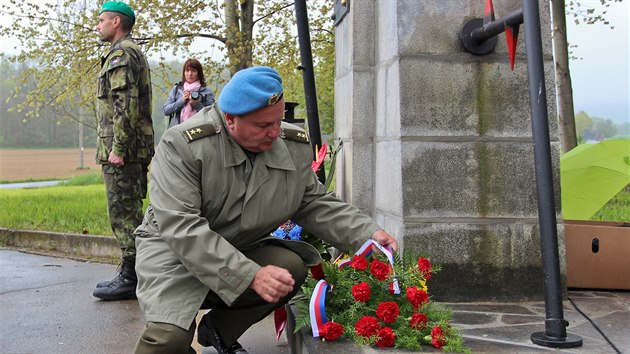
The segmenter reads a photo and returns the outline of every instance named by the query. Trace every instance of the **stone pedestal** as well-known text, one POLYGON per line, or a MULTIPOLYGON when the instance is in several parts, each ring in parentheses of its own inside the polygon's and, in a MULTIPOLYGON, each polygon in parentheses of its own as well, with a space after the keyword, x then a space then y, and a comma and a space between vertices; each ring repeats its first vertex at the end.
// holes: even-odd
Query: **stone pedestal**
MULTIPOLYGON (((473 18, 483 17, 485 0, 396 0, 368 1, 350 0, 348 12, 336 29, 335 135, 343 140, 343 149, 337 165, 336 188, 338 195, 372 215, 381 226, 396 236, 404 248, 423 252, 444 268, 429 283, 431 293, 437 300, 450 301, 543 299, 543 276, 538 227, 537 202, 524 29, 520 31, 515 68, 511 72, 504 34, 499 35, 498 44, 493 53, 483 56, 468 54, 459 43, 458 34, 464 23, 473 18)), ((559 208, 559 147, 548 2, 540 1, 548 107, 556 203, 559 208)), ((504 16, 521 6, 518 0, 494 1, 496 18, 504 16)), ((560 261, 564 265, 564 244, 560 242, 560 261)), ((558 227, 559 240, 563 240, 562 227, 558 227)))

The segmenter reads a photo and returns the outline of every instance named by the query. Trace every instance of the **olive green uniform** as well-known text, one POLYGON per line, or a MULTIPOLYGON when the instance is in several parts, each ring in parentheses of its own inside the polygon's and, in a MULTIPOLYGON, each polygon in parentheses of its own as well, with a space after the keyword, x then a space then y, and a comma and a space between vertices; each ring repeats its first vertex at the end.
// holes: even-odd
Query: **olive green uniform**
POLYGON ((112 44, 109 50, 101 59, 101 69, 99 75, 97 89, 97 116, 98 130, 96 161, 102 165, 103 177, 107 193, 108 209, 111 226, 121 248, 123 256, 135 256, 135 244, 132 232, 142 221, 142 199, 146 197, 147 187, 147 169, 154 152, 154 144, 151 105, 152 94, 149 64, 138 46, 128 33, 112 44), (112 150, 116 155, 124 157, 124 166, 118 167, 108 164, 108 156, 112 150))
POLYGON ((317 264, 322 260, 317 250, 309 244, 301 241, 282 240, 268 235, 289 218, 313 234, 343 250, 359 248, 380 227, 358 209, 328 194, 311 169, 312 151, 304 130, 283 122, 281 138, 276 140, 271 149, 257 154, 252 165, 243 149, 229 136, 220 110, 213 105, 204 109, 187 121, 170 129, 163 135, 152 164, 150 190, 151 204, 140 227, 136 231, 138 288, 137 296, 147 321, 173 324, 185 330, 190 328, 198 311, 207 298, 219 298, 223 304, 221 317, 234 319, 214 322, 228 345, 234 341, 251 325, 273 310, 251 315, 236 308, 229 317, 230 306, 243 301, 256 272, 270 260, 255 261, 247 257, 271 242, 298 255, 301 266, 317 264))

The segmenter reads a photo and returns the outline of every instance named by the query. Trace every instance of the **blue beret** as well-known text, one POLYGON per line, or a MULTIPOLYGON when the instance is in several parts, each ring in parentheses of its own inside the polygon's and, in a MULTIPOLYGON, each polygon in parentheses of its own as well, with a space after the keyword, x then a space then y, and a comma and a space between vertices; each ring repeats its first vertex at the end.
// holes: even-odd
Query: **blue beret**
POLYGON ((110 11, 113 12, 117 12, 127 16, 135 22, 135 14, 133 10, 130 6, 125 3, 117 1, 109 1, 104 3, 99 11, 99 15, 104 12, 110 11))
POLYGON ((272 68, 264 66, 256 66, 238 71, 226 85, 219 96, 218 103, 220 110, 226 113, 236 115, 244 115, 262 108, 274 105, 279 102, 283 95, 282 80, 278 73, 272 68))

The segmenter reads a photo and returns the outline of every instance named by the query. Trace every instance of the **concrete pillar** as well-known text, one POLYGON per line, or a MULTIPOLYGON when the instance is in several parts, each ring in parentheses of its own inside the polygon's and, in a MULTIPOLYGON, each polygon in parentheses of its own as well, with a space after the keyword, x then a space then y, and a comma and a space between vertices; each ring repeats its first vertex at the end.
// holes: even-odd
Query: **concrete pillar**
MULTIPOLYGON (((542 299, 543 283, 527 73, 524 27, 520 31, 515 68, 511 72, 504 34, 499 36, 499 43, 493 53, 483 56, 468 54, 459 43, 458 34, 465 22, 472 18, 483 17, 485 0, 349 0, 349 11, 336 29, 335 135, 343 140, 344 146, 337 165, 336 186, 338 195, 375 217, 381 226, 397 236, 404 248, 422 252, 444 268, 429 283, 431 295, 443 301, 504 300, 542 299)), ((548 108, 554 168, 556 204, 559 208, 559 147, 550 28, 549 2, 540 1, 548 108)), ((494 0, 497 19, 522 6, 519 0, 494 0)), ((560 242, 561 263, 564 264, 564 243, 560 242)))

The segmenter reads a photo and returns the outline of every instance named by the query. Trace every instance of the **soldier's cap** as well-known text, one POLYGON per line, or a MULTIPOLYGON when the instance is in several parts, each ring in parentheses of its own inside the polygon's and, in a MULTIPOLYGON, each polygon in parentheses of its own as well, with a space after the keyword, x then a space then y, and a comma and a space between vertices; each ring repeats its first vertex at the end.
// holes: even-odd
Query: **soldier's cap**
POLYGON ((280 101, 283 95, 282 80, 278 73, 272 68, 264 66, 255 66, 237 72, 223 89, 218 100, 219 109, 225 113, 236 115, 244 115, 262 108, 274 105, 280 101))
POLYGON ((120 13, 129 17, 134 21, 136 19, 134 11, 130 6, 123 2, 117 1, 109 1, 104 3, 99 11, 99 15, 105 12, 115 12, 120 13))

